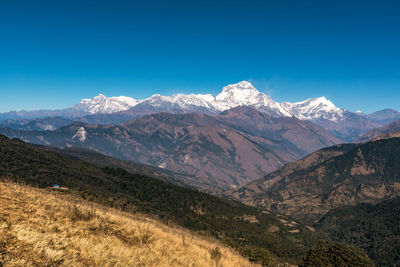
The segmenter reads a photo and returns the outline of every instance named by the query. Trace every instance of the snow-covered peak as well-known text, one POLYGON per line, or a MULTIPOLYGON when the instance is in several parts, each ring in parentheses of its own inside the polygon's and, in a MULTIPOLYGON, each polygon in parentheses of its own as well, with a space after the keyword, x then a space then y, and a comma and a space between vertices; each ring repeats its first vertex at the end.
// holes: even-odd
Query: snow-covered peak
POLYGON ((116 97, 111 97, 109 98, 100 93, 99 95, 90 99, 83 99, 77 104, 73 108, 73 109, 85 112, 92 114, 99 113, 113 113, 129 109, 139 103, 140 101, 134 99, 129 97, 124 96, 116 97))
POLYGON ((216 101, 224 102, 228 105, 235 105, 252 104, 259 101, 259 98, 267 97, 270 100, 269 96, 264 95, 260 92, 250 83, 246 81, 243 81, 238 83, 229 85, 224 87, 221 93, 216 96, 216 101))
POLYGON ((244 80, 244 81, 239 82, 235 84, 231 84, 224 87, 223 90, 223 92, 225 88, 225 90, 236 89, 240 89, 244 90, 247 89, 254 90, 258 91, 257 90, 250 82, 244 80))
POLYGON ((333 103, 324 96, 320 97, 307 99, 307 100, 295 103, 296 105, 311 108, 309 109, 314 109, 319 108, 317 109, 322 109, 325 111, 336 111, 340 110, 340 109, 336 107, 333 103))
POLYGON ((99 95, 94 97, 93 99, 103 99, 108 98, 106 96, 100 93, 99 95))
POLYGON ((300 119, 310 120, 322 118, 330 120, 335 121, 343 117, 343 110, 337 107, 329 100, 325 96, 321 97, 308 99, 304 101, 292 103, 287 102, 281 103, 281 106, 288 112, 300 119))
POLYGON ((216 99, 210 94, 203 95, 201 94, 191 94, 187 95, 183 94, 177 94, 172 97, 173 101, 179 104, 179 105, 188 106, 198 106, 207 107, 211 109, 215 108, 214 107, 213 103, 216 99))
POLYGON ((170 107, 171 105, 177 107, 182 111, 187 112, 192 112, 196 110, 201 109, 207 110, 211 112, 215 111, 214 103, 216 99, 210 94, 176 94, 172 96, 163 96, 156 94, 147 99, 142 101, 143 104, 149 104, 155 107, 160 108, 169 106, 170 107))
POLYGON ((224 87, 221 93, 216 96, 215 104, 218 110, 224 110, 235 107, 240 106, 252 106, 265 112, 269 113, 273 115, 284 116, 291 116, 287 111, 280 107, 279 103, 273 101, 270 97, 259 91, 250 83, 246 81, 241 81, 241 82, 234 84, 229 85, 224 87))
POLYGON ((122 96, 109 98, 101 94, 91 99, 84 99, 72 108, 92 114, 97 113, 112 113, 127 110, 135 106, 139 109, 153 107, 158 112, 186 113, 190 112, 209 113, 213 114, 239 106, 250 106, 268 114, 272 116, 284 116, 289 117, 294 116, 303 120, 308 120, 325 119, 335 121, 343 119, 344 110, 337 107, 329 100, 325 97, 311 98, 304 101, 292 103, 288 102, 279 103, 275 101, 269 96, 259 91, 248 81, 242 81, 237 83, 228 85, 222 88, 222 91, 215 97, 210 94, 177 94, 170 96, 164 96, 157 94, 143 100, 136 100, 130 97, 122 96))
POLYGON ((117 97, 111 97, 109 98, 110 100, 122 103, 126 103, 125 104, 130 106, 134 106, 140 102, 139 100, 134 99, 130 97, 124 96, 121 96, 117 97))

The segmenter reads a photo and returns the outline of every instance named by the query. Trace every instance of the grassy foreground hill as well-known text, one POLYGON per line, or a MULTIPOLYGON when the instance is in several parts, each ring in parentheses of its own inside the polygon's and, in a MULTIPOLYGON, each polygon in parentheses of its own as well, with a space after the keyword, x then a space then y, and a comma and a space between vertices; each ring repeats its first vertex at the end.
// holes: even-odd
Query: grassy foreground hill
POLYGON ((168 226, 159 221, 138 213, 134 215, 84 201, 77 197, 47 190, 0 182, 0 266, 174 266, 254 266, 235 251, 222 245, 214 239, 201 237, 181 228, 168 226))
POLYGON ((48 150, 41 149, 18 140, 12 140, 0 135, 0 177, 12 177, 14 181, 21 182, 40 187, 46 187, 57 184, 69 187, 72 194, 77 194, 85 199, 133 213, 141 212, 154 215, 167 224, 178 225, 199 233, 213 237, 236 250, 253 261, 269 264, 277 259, 284 261, 296 263, 301 258, 305 251, 319 240, 321 236, 318 232, 286 217, 270 213, 264 213, 257 209, 234 201, 228 200, 179 186, 165 183, 157 179, 142 175, 129 173, 125 170, 112 168, 104 168, 85 162, 69 158, 48 150))

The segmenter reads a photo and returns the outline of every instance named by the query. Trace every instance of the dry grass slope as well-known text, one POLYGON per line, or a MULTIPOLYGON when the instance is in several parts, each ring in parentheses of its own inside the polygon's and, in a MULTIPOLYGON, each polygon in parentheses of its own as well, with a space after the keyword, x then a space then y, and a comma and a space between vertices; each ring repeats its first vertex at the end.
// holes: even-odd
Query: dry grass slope
POLYGON ((217 241, 199 236, 180 228, 165 225, 155 220, 140 214, 129 214, 81 200, 71 196, 55 192, 7 183, 0 183, 0 266, 173 266, 254 266, 234 251, 221 245, 217 241))

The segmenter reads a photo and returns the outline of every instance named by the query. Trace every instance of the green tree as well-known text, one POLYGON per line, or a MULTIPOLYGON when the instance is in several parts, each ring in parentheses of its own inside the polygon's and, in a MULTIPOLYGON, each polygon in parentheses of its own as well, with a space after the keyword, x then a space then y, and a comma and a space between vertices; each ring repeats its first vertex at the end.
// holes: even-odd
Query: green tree
POLYGON ((357 267, 355 266, 370 267, 375 266, 373 262, 364 251, 360 249, 353 246, 342 243, 338 243, 325 240, 321 240, 318 244, 307 251, 299 267, 317 267, 324 266, 329 267, 338 266, 342 266, 357 267))

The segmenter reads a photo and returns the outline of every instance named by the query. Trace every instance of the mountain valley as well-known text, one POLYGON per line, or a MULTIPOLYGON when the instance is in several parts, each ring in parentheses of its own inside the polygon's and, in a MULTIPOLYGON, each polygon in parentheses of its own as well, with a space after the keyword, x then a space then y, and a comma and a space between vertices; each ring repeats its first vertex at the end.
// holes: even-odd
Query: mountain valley
POLYGON ((179 186, 168 184, 148 176, 129 173, 122 169, 106 168, 63 156, 53 151, 24 143, 19 140, 12 140, 0 135, 0 177, 10 183, 21 183, 42 188, 47 188, 57 184, 68 188, 65 193, 78 196, 88 201, 93 201, 103 205, 113 207, 123 211, 135 214, 139 212, 155 216, 165 224, 171 224, 186 228, 197 233, 214 237, 224 244, 236 250, 246 257, 266 265, 281 262, 296 262, 300 260, 304 252, 319 240, 322 236, 317 231, 310 229, 305 225, 285 216, 269 212, 265 213, 235 201, 220 198, 179 186))
POLYGON ((279 103, 256 89, 251 83, 245 81, 226 86, 216 97, 211 95, 179 94, 171 96, 154 95, 148 99, 138 100, 128 97, 107 97, 101 94, 91 99, 84 99, 73 107, 59 110, 11 112, 0 114, 0 133, 6 136, 0 136, 0 179, 29 185, 44 188, 57 184, 68 188, 65 193, 133 214, 142 213, 155 217, 167 226, 174 225, 188 229, 191 234, 215 238, 226 255, 230 253, 240 261, 240 254, 252 262, 268 266, 284 266, 289 263, 302 266, 316 255, 323 257, 327 249, 336 255, 350 251, 357 256, 355 260, 372 267, 369 258, 361 251, 337 241, 363 248, 378 266, 389 266, 398 259, 396 218, 398 217, 397 200, 400 196, 399 166, 400 128, 398 111, 387 109, 370 114, 340 109, 324 96, 294 103, 286 102, 279 103))
POLYGON ((147 116, 118 125, 90 125, 77 122, 53 131, 23 131, 6 128, 0 128, 0 133, 32 143, 62 148, 77 147, 93 150, 109 156, 166 169, 207 180, 220 190, 224 190, 243 185, 281 167, 288 162, 301 158, 318 149, 340 143, 340 140, 334 137, 317 125, 291 117, 272 117, 255 109, 248 107, 237 107, 213 116, 202 114, 173 114, 163 113, 147 116))

